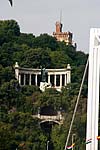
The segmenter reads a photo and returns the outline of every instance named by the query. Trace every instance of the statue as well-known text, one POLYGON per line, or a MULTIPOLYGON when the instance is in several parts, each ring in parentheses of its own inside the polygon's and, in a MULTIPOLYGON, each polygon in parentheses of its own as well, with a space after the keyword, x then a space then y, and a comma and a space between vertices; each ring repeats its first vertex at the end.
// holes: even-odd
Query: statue
POLYGON ((48 74, 46 70, 46 69, 41 67, 41 80, 40 85, 40 89, 43 93, 45 90, 45 88, 50 87, 52 86, 50 84, 46 82, 47 74, 48 74))
POLYGON ((46 82, 47 73, 46 69, 41 67, 41 82, 46 82))

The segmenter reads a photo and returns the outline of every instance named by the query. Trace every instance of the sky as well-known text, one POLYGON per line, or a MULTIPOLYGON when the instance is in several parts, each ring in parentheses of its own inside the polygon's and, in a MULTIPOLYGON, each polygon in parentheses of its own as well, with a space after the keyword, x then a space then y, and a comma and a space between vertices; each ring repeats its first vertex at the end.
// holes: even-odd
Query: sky
POLYGON ((73 41, 77 43, 77 50, 84 51, 82 52, 88 53, 89 51, 89 36, 90 28, 99 28, 100 26, 100 0, 13 0, 13 7, 10 7, 9 1, 7 0, 0 0, 0 20, 6 20, 13 19, 17 21, 20 27, 21 32, 24 33, 31 33, 35 35, 35 36, 39 36, 41 34, 46 33, 50 35, 55 31, 55 23, 60 20, 60 15, 62 11, 61 19, 63 26, 63 32, 65 32, 69 31, 73 33, 73 41))

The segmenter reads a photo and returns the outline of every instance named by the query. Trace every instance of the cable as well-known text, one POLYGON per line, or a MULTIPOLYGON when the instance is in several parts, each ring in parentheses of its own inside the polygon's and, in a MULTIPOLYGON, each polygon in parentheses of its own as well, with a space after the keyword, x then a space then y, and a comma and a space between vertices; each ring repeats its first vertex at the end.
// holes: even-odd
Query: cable
POLYGON ((66 148, 68 144, 69 139, 72 128, 72 127, 74 120, 76 112, 78 105, 81 93, 83 84, 85 79, 86 74, 89 61, 89 56, 87 60, 87 61, 84 72, 81 84, 79 92, 76 103, 75 107, 72 118, 69 130, 66 142, 65 147, 65 149, 63 150, 66 150, 66 148))

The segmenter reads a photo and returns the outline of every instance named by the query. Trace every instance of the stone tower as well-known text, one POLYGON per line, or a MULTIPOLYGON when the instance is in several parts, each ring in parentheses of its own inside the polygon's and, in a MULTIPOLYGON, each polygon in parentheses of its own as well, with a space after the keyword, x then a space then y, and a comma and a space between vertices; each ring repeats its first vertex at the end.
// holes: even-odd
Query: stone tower
POLYGON ((68 31, 69 32, 62 32, 62 26, 63 26, 61 22, 57 21, 55 25, 56 25, 56 30, 57 31, 53 32, 53 36, 58 40, 56 41, 63 41, 67 44, 65 45, 72 45, 72 38, 73 34, 72 33, 68 31))
POLYGON ((56 22, 56 33, 58 33, 62 32, 62 26, 61 22, 56 22))

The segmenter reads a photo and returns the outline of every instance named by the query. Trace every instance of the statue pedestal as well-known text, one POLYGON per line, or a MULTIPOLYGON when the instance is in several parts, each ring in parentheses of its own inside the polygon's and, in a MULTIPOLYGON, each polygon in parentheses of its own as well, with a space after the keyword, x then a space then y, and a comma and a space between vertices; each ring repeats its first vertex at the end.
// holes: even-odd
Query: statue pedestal
POLYGON ((45 92, 45 89, 49 87, 50 89, 51 85, 49 83, 45 82, 40 82, 40 90, 43 92, 45 92))

